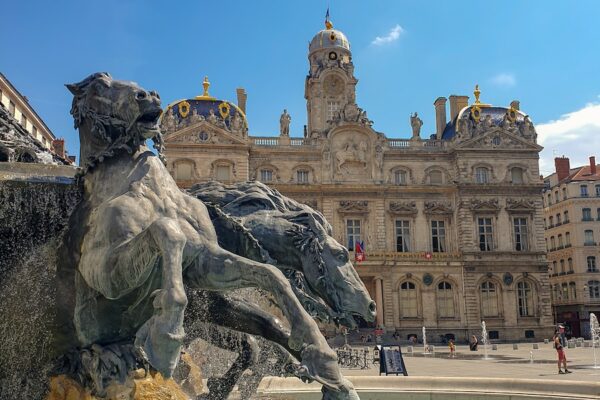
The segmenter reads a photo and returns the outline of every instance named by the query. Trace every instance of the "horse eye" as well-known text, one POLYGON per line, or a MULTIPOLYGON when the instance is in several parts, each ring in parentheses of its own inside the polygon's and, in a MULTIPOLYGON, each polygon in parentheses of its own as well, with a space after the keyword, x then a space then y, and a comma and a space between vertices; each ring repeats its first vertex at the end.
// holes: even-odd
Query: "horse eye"
POLYGON ((141 99, 145 99, 147 95, 145 91, 138 91, 136 95, 136 99, 141 100, 141 99))

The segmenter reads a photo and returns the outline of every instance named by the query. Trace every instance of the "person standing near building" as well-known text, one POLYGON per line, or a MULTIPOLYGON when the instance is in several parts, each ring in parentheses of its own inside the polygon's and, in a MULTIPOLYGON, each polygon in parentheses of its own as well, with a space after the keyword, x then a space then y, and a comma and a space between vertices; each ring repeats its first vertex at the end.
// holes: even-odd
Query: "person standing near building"
POLYGON ((557 330, 553 339, 554 343, 554 346, 557 351, 558 361, 558 373, 561 374, 570 373, 572 372, 567 369, 567 363, 566 356, 564 350, 564 348, 561 342, 560 334, 557 330), (561 369, 561 361, 564 368, 564 373, 561 369))

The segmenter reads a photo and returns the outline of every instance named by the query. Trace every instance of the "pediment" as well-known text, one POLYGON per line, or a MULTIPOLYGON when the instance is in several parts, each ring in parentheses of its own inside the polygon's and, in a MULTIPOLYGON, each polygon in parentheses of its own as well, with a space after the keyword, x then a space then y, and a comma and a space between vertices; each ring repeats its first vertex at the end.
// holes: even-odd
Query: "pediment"
POLYGON ((437 215, 450 214, 453 212, 452 206, 450 202, 442 201, 433 201, 429 202, 425 202, 425 206, 424 211, 425 214, 433 214, 437 215))
POLYGON ((468 207, 471 211, 478 212, 483 212, 496 213, 500 211, 499 201, 495 198, 491 199, 471 199, 470 202, 466 202, 464 205, 468 207))
POLYGON ((165 137, 165 143, 172 143, 199 144, 236 144, 245 145, 246 141, 242 138, 232 134, 225 130, 206 121, 200 121, 200 122, 182 129, 165 137))
POLYGON ((407 201, 403 202, 397 201, 392 201, 389 205, 389 213, 396 215, 413 215, 417 214, 416 202, 412 201, 407 201))
POLYGON ((506 200, 506 211, 513 213, 530 213, 534 212, 536 208, 535 201, 531 200, 521 199, 510 199, 510 198, 506 200))
POLYGON ((455 146, 456 149, 466 150, 467 149, 500 149, 520 149, 536 151, 542 151, 543 147, 504 129, 497 127, 489 130, 483 134, 466 140, 455 146))
POLYGON ((340 201, 339 204, 338 212, 344 214, 359 214, 368 213, 368 201, 353 201, 347 200, 345 201, 340 201))

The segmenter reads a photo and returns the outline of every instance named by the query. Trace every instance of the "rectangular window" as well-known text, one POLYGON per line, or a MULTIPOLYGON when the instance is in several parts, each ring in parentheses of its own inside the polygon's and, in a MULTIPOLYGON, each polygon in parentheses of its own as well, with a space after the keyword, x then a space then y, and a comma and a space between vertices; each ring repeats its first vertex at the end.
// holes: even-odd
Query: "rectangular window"
POLYGON ((565 237, 565 245, 567 245, 567 246, 571 244, 570 239, 570 232, 566 232, 565 237))
POLYGON ((432 252, 446 252, 445 233, 445 221, 431 221, 431 232, 432 248, 432 252))
POLYGON ((396 252, 410 252, 410 220, 396 220, 396 252))
POLYGON ((527 218, 514 218, 513 222, 514 226, 515 244, 515 249, 518 251, 528 251, 528 237, 527 218))
POLYGON ((565 211, 564 214, 564 223, 568 223, 569 221, 569 216, 568 211, 565 211))
POLYGON ((37 138, 37 128, 36 126, 32 126, 32 136, 36 138, 37 138))
POLYGON ((583 208, 582 211, 582 220, 585 221, 591 221, 592 219, 591 213, 591 209, 589 208, 583 208))
POLYGON ((361 234, 361 221, 357 219, 348 219, 346 222, 347 231, 347 235, 348 251, 354 251, 357 242, 360 242, 361 234))
POLYGON ((218 165, 216 168, 216 179, 219 181, 229 181, 230 179, 230 167, 227 165, 218 165))
POLYGON ((479 246, 481 251, 493 251, 493 240, 492 219, 483 217, 478 219, 479 246))
POLYGON ((397 185, 406 185, 407 180, 406 179, 406 172, 404 171, 395 171, 394 174, 394 183, 397 185))
POLYGON ((16 112, 15 105, 12 101, 10 101, 9 106, 9 113, 14 117, 16 112))
POLYGON ((593 231, 591 230, 585 230, 584 235, 584 241, 585 239, 584 245, 588 246, 596 244, 594 242, 594 238, 593 231))
POLYGON ((260 180, 263 182, 272 182, 273 178, 273 171, 269 169, 264 169, 260 171, 260 180))
POLYGON ((27 129, 27 122, 28 120, 26 116, 24 115, 26 114, 21 114, 21 126, 26 129, 27 129))
POLYGON ((588 256, 587 259, 587 268, 588 272, 598 272, 596 265, 596 257, 594 256, 588 256))
POLYGON ((600 185, 596 185, 595 188, 595 193, 596 197, 600 197, 600 185))
POLYGON ((581 185, 580 188, 580 196, 583 197, 588 197, 588 189, 587 185, 581 185))
POLYGON ((489 179, 488 178, 488 169, 483 167, 478 167, 480 168, 476 168, 476 182, 479 183, 483 184, 488 183, 489 179))
POLYGON ((327 121, 333 120, 337 115, 338 110, 339 112, 340 107, 340 103, 337 101, 327 101, 327 121))
POLYGON ((299 183, 303 184, 308 183, 309 179, 309 171, 305 170, 298 170, 296 174, 297 176, 297 183, 299 183))

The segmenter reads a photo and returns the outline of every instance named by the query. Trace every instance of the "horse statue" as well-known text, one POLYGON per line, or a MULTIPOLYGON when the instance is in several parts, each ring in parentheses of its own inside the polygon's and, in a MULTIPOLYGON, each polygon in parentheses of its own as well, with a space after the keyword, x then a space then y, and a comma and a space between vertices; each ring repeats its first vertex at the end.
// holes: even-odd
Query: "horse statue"
MULTIPOLYGON (((216 230, 220 246, 236 254, 244 255, 257 261, 271 263, 281 270, 288 279, 297 297, 310 315, 323 322, 344 326, 351 329, 356 327, 355 316, 369 322, 375 321, 375 305, 350 261, 347 249, 332 238, 332 228, 322 215, 308 206, 281 195, 278 191, 256 181, 227 185, 214 181, 193 186, 188 192, 206 204, 216 230)), ((290 355, 295 356, 295 352, 287 344, 287 332, 276 319, 245 299, 224 298, 219 294, 213 293, 201 303, 220 311, 218 325, 265 337, 283 347, 290 355)), ((230 378, 219 381, 230 390, 252 358, 255 347, 248 337, 243 337, 238 348, 240 354, 239 361, 233 364, 228 374, 230 378)), ((231 341, 226 335, 224 344, 218 340, 224 336, 209 336, 208 341, 220 347, 231 349, 231 341)), ((208 316, 207 322, 214 322, 214 312, 207 311, 195 314, 208 316)))
POLYGON ((57 316, 54 349, 65 354, 61 368, 100 396, 112 380, 123 380, 131 369, 144 365, 170 377, 178 363, 184 337, 184 315, 188 301, 186 288, 219 293, 247 287, 259 288, 272 296, 291 326, 286 345, 300 358, 295 373, 302 378, 321 382, 325 398, 340 399, 357 398, 351 383, 342 377, 335 353, 329 347, 314 321, 298 299, 285 275, 275 266, 238 255, 221 247, 207 208, 203 202, 182 192, 168 172, 161 159, 162 141, 157 122, 162 112, 158 93, 144 90, 135 83, 115 80, 108 73, 96 73, 78 83, 67 85, 74 97, 71 111, 80 134, 83 198, 72 213, 59 253, 57 272, 57 316), (159 155, 151 152, 145 144, 151 138, 159 155))

